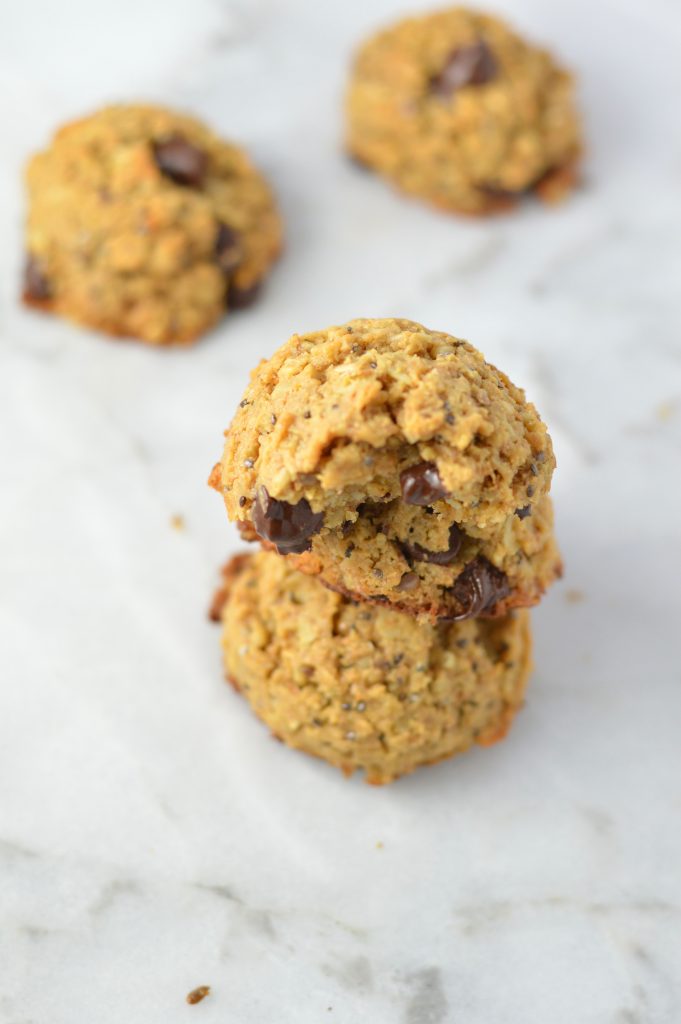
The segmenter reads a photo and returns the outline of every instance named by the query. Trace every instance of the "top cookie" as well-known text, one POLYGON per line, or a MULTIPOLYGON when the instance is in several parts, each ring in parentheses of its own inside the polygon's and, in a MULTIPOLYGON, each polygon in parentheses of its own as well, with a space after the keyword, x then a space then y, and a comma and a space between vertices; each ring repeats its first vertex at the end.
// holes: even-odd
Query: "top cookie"
POLYGON ((229 308, 247 303, 281 249, 282 225, 268 185, 241 149, 218 138, 198 120, 155 106, 114 106, 60 128, 48 149, 34 156, 27 168, 29 203, 27 231, 28 260, 24 288, 24 300, 116 335, 131 335, 151 343, 190 342, 211 327, 229 308))
POLYGON ((559 199, 574 183, 576 162, 581 150, 581 131, 573 100, 572 78, 545 51, 526 42, 495 18, 460 7, 402 21, 369 39, 357 54, 347 97, 347 146, 352 155, 402 188, 448 210, 480 215, 513 205, 521 194, 534 189, 546 200, 559 199))
MULTIPOLYGON (((518 534, 539 529, 543 543, 550 534, 550 511, 542 500, 548 491, 555 462, 547 430, 522 392, 468 343, 408 320, 357 320, 320 332, 295 336, 257 367, 226 437, 224 456, 210 480, 223 494, 230 519, 245 522, 283 554, 299 556, 311 549, 315 562, 300 560, 300 568, 320 573, 323 580, 363 598, 380 599, 428 615, 457 617, 484 612, 498 614, 517 603, 532 603, 539 594, 513 601, 512 588, 494 576, 494 566, 504 573, 526 543, 518 534), (339 581, 337 570, 339 544, 355 530, 360 548, 379 552, 382 544, 398 555, 388 590, 374 578, 371 587, 339 581), (484 560, 488 583, 484 605, 447 592, 467 565, 459 560, 471 541, 471 557, 484 560), (408 579, 411 565, 437 579, 438 598, 408 579)), ((553 550, 551 574, 560 561, 553 550)))

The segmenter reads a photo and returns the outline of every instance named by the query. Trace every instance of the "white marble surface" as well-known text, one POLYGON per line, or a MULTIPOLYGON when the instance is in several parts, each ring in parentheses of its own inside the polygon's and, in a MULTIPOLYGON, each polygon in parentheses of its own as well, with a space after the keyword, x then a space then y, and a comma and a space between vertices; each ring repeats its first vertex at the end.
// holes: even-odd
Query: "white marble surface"
POLYGON ((531 207, 512 217, 479 224, 450 219, 404 200, 344 162, 339 152, 339 98, 350 47, 364 32, 414 3, 132 0, 5 4, 0 42, 0 666, 0 1022, 6 1024, 176 1024, 196 1020, 245 1024, 676 1024, 681 1018, 681 515, 681 139, 679 123, 681 10, 672 0, 498 0, 516 24, 556 47, 580 74, 591 149, 585 190, 557 213, 531 207), (554 493, 568 574, 536 613, 537 665, 527 707, 506 743, 376 790, 276 745, 221 679, 218 636, 204 616, 219 564, 238 542, 206 480, 250 366, 297 329, 312 329, 356 315, 403 315, 469 337, 529 391, 552 429, 560 458, 554 493), (15 300, 22 211, 20 165, 57 123, 107 100, 141 96, 187 107, 248 146, 275 181, 288 222, 289 248, 260 306, 226 323, 192 351, 162 352, 110 341, 20 309, 15 300), (191 1008, 184 995, 198 984, 212 985, 211 997, 191 1008))

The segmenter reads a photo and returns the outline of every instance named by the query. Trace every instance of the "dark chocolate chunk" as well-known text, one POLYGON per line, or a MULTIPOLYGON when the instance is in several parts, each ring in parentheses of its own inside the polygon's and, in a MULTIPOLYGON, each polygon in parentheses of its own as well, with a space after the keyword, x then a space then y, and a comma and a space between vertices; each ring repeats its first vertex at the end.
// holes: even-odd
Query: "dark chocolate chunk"
POLYGON ((417 588, 419 584, 419 578, 417 574, 412 572, 407 572, 402 577, 399 583, 395 589, 401 592, 408 592, 417 588))
POLYGON ((234 282, 230 282, 228 289, 228 308, 232 310, 237 309, 243 309, 252 305, 257 299, 260 293, 262 285, 262 281, 257 281, 247 287, 241 287, 234 284, 234 282))
POLYGON ((449 547, 443 551, 432 551, 423 547, 417 543, 400 542, 400 546, 406 557, 411 561, 418 561, 431 563, 439 565, 448 565, 455 561, 460 550, 463 538, 461 531, 456 524, 452 524, 449 533, 449 547))
MULTIPOLYGON (((360 170, 365 171, 370 170, 370 166, 365 160, 354 153, 348 153, 347 155, 350 163, 360 170)), ((352 333, 352 329, 348 329, 348 333, 352 333)))
POLYGON ((25 265, 23 285, 23 294, 26 301, 33 301, 38 302, 45 301, 51 297, 51 291, 49 283, 41 263, 35 256, 29 254, 25 265))
POLYGON ((243 251, 238 233, 223 223, 219 223, 214 250, 218 265, 225 275, 229 275, 241 264, 243 257, 243 251))
POLYGON ((308 501, 304 498, 295 505, 271 497, 265 487, 261 486, 258 490, 252 510, 252 520, 259 537, 272 543, 280 554, 299 553, 309 550, 312 536, 320 531, 323 521, 323 513, 314 513, 308 501))
POLYGON ((531 515, 531 507, 529 504, 521 508, 515 509, 515 514, 518 518, 522 520, 531 515))
POLYGON ((506 575, 495 567, 484 556, 478 556, 468 564, 450 589, 450 593, 462 607, 462 611, 453 617, 455 621, 471 618, 484 613, 509 594, 510 590, 506 575))
POLYGON ((431 462, 423 462, 402 471, 400 475, 400 481, 403 500, 407 503, 420 506, 428 506, 448 495, 440 477, 436 465, 431 462))
POLYGON ((174 134, 162 142, 154 143, 154 155, 159 170, 166 176, 178 184, 193 187, 198 187, 202 185, 207 166, 207 157, 203 151, 188 141, 181 134, 174 134))
POLYGON ((479 184, 477 188, 479 192, 489 199, 499 204, 499 207, 512 205, 521 197, 527 194, 527 189, 521 189, 517 191, 502 188, 492 184, 479 184))
POLYGON ((438 96, 447 99, 460 89, 469 86, 485 85, 497 75, 497 63, 490 49, 482 39, 470 45, 456 49, 450 54, 444 67, 430 82, 430 92, 438 96))
MULTIPOLYGON (((513 205, 520 199, 536 193, 550 201, 552 193, 559 197, 575 184, 574 167, 568 168, 553 168, 543 174, 538 178, 515 190, 502 187, 492 182, 478 184, 478 190, 489 199, 494 201, 499 209, 513 205), (561 176, 566 174, 570 175, 566 184, 560 191, 561 176), (554 193, 552 187, 554 182, 559 185, 559 190, 554 193)), ((537 457, 537 462, 543 462, 545 458, 545 453, 540 452, 537 457)))

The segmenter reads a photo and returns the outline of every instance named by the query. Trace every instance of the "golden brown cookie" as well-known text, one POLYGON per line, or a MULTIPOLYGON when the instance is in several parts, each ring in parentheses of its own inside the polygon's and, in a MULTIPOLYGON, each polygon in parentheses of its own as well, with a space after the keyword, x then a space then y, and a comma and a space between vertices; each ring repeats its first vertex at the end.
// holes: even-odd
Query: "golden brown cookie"
POLYGON ((257 535, 300 569, 354 598, 389 605, 425 619, 504 615, 510 608, 535 604, 548 584, 560 573, 560 558, 553 538, 551 505, 547 495, 555 462, 547 430, 525 395, 468 343, 407 320, 360 320, 306 335, 296 335, 256 368, 227 434, 223 457, 211 476, 211 484, 223 495, 229 517, 241 523, 248 540, 257 535))
POLYGON ((275 735, 290 746, 326 760, 348 774, 363 769, 369 783, 384 784, 419 767, 461 753, 476 743, 487 746, 503 738, 522 702, 531 664, 529 613, 522 611, 494 621, 472 620, 455 624, 424 625, 390 610, 353 603, 290 568, 287 561, 270 552, 261 552, 227 567, 227 590, 222 592, 223 650, 227 676, 275 735))
POLYGON ((227 311, 252 301, 282 246, 282 226, 270 188, 240 148, 221 140, 196 119, 153 106, 113 106, 60 128, 48 149, 31 158, 26 175, 29 201, 24 301, 114 335, 136 337, 152 344, 189 343, 213 326, 227 311))
POLYGON ((448 210, 470 214, 485 214, 512 207, 522 195, 533 191, 549 202, 560 199, 573 187, 582 144, 580 122, 574 106, 572 77, 544 50, 527 43, 496 18, 462 7, 404 20, 371 37, 361 48, 354 63, 347 98, 347 149, 354 158, 406 191, 448 210))

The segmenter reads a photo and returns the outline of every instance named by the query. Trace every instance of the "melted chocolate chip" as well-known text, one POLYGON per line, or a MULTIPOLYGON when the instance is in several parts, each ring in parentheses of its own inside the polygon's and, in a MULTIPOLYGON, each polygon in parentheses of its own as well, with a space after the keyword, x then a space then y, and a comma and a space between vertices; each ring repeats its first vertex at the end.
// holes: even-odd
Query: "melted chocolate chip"
MULTIPOLYGON (((349 153, 347 154, 349 162, 357 168, 361 170, 366 171, 370 170, 370 166, 365 160, 354 153, 349 153)), ((351 329, 350 331, 347 333, 351 333, 351 329)))
POLYGON ((214 250, 218 265, 225 275, 229 275, 242 263, 243 255, 241 243, 238 233, 223 223, 219 223, 214 250))
POLYGON ((436 465, 431 462, 423 462, 402 471, 400 475, 400 481, 403 500, 407 503, 420 506, 428 506, 448 495, 439 475, 436 465))
POLYGON ((23 293, 25 301, 33 301, 38 302, 48 300, 51 296, 51 291, 49 283, 41 263, 35 256, 29 255, 25 264, 23 286, 23 293))
POLYGON ((189 142, 181 134, 174 134, 164 141, 154 144, 154 155, 159 170, 166 176, 178 184, 193 187, 198 187, 202 185, 207 166, 207 157, 203 151, 189 142))
POLYGON ((531 507, 529 504, 521 508, 515 509, 515 515, 521 520, 526 518, 531 515, 531 507))
POLYGON ((451 594, 462 607, 462 611, 452 618, 457 621, 474 617, 487 611, 495 604, 509 594, 510 590, 506 576, 482 556, 478 556, 468 564, 450 589, 451 594))
POLYGON ((412 572, 407 572, 402 577, 399 583, 395 589, 401 592, 410 592, 417 588, 419 584, 419 578, 417 574, 412 572))
POLYGON ((521 197, 528 194, 528 189, 523 188, 517 191, 502 188, 492 184, 481 184, 477 186, 477 190, 489 199, 499 204, 499 207, 512 205, 521 197))
POLYGON ((482 39, 470 45, 454 50, 449 56, 443 69, 430 81, 430 92, 438 96, 447 99, 460 89, 469 86, 480 86, 490 81, 497 75, 497 63, 490 49, 482 39))
POLYGON ((262 281, 258 281, 247 287, 240 287, 231 282, 228 288, 228 306, 230 310, 239 309, 243 309, 252 305, 258 298, 262 285, 262 281))
MULTIPOLYGON (((492 182, 482 183, 477 186, 479 192, 495 203, 497 209, 503 209, 514 205, 518 200, 536 193, 547 201, 552 202, 552 196, 558 197, 564 194, 575 185, 575 175, 573 167, 559 167, 550 169, 518 189, 508 189, 492 182)), ((537 462, 543 462, 546 455, 542 452, 537 457, 537 462)))
POLYGON ((449 547, 443 551, 431 551, 416 543, 401 542, 400 546, 406 557, 412 561, 419 561, 442 565, 448 565, 455 561, 461 547, 463 536, 456 523, 451 525, 449 533, 449 547))
POLYGON ((320 531, 323 520, 323 513, 314 513, 306 499, 302 499, 295 505, 276 499, 271 498, 266 488, 262 485, 258 490, 252 510, 252 522, 260 537, 272 543, 280 554, 299 553, 309 550, 312 536, 320 531))

